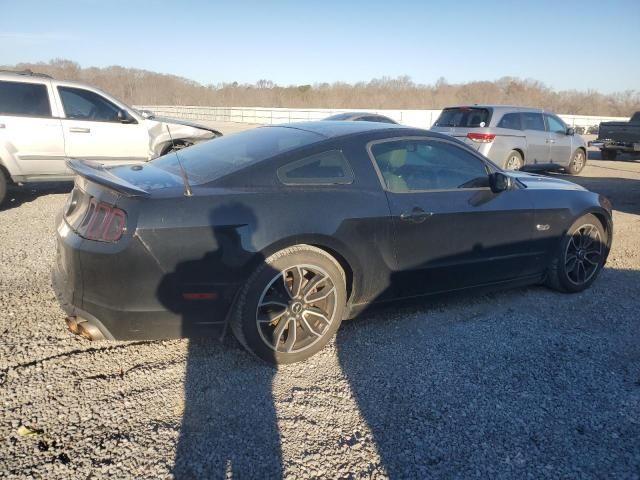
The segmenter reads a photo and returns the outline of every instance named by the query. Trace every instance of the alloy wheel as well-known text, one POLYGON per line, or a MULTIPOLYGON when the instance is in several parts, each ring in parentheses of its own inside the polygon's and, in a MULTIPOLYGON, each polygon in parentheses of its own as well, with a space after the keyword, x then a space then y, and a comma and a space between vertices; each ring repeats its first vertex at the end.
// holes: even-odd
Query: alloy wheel
POLYGON ((588 282, 597 271, 602 261, 603 255, 603 245, 599 230, 593 224, 586 224, 577 228, 571 235, 565 251, 565 269, 568 280, 575 285, 582 285, 588 282))
POLYGON ((583 168, 585 161, 585 157, 584 153, 580 150, 575 153, 573 161, 573 170, 577 172, 578 172, 583 168))
POLYGON ((506 169, 509 170, 517 170, 521 168, 521 161, 520 157, 516 154, 511 154, 513 155, 510 155, 506 163, 506 169))
POLYGON ((337 291, 328 273, 319 267, 311 265, 295 265, 275 275, 263 291, 256 310, 256 320, 260 336, 267 346, 276 352, 295 353, 303 351, 311 347, 324 337, 334 320, 337 304, 337 291))

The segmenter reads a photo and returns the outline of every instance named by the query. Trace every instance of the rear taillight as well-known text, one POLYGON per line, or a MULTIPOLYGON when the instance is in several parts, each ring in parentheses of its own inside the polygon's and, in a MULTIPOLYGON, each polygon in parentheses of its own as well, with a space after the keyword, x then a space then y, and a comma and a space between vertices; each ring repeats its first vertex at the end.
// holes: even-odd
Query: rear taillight
POLYGON ((108 204, 92 199, 87 214, 77 230, 78 234, 86 239, 105 242, 114 242, 119 240, 122 236, 126 229, 126 214, 123 210, 108 204))
POLYGON ((482 143, 488 143, 492 142, 495 138, 496 136, 495 134, 483 133, 469 133, 468 132, 467 137, 468 138, 475 142, 482 143))

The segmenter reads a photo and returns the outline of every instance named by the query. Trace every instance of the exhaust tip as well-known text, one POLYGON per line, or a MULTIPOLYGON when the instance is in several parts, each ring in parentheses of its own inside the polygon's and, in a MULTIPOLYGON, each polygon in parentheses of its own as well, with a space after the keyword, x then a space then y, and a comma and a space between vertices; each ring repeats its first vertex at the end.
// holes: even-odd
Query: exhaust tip
POLYGON ((105 338, 101 331, 94 325, 82 318, 73 316, 65 318, 65 321, 70 332, 91 341, 104 340, 105 338))

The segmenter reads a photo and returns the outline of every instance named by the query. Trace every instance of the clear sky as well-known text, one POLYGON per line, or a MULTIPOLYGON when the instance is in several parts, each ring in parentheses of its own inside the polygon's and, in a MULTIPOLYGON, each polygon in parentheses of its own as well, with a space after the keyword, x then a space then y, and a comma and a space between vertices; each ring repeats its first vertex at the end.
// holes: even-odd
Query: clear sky
POLYGON ((283 85, 341 81, 352 82, 384 76, 409 75, 417 83, 432 83, 442 76, 452 83, 480 80, 494 80, 503 76, 537 79, 556 89, 595 89, 605 92, 640 89, 640 0, 548 0, 530 1, 510 0, 458 1, 344 0, 245 1, 133 0, 0 0, 0 64, 43 61, 58 57, 77 61, 83 66, 123 65, 185 76, 205 84, 234 81, 251 83, 264 78, 283 85))

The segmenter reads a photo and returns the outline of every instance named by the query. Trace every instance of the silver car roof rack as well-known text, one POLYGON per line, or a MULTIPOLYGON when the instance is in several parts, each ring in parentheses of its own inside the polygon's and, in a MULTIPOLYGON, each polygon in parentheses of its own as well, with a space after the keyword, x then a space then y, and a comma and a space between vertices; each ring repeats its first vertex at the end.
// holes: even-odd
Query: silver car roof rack
POLYGON ((0 69, 0 73, 4 73, 28 76, 46 78, 53 78, 53 77, 47 74, 34 72, 32 70, 28 69, 18 71, 16 70, 4 70, 0 69))

